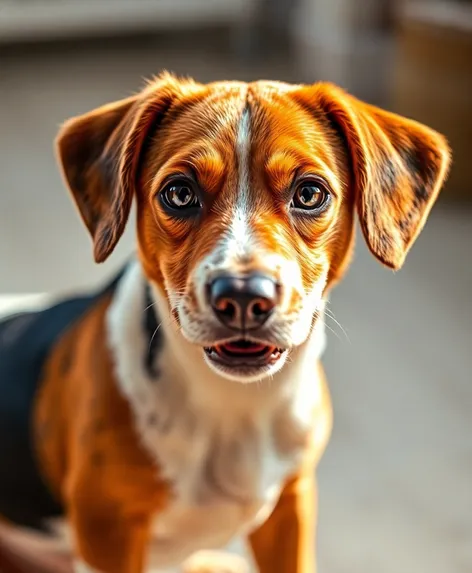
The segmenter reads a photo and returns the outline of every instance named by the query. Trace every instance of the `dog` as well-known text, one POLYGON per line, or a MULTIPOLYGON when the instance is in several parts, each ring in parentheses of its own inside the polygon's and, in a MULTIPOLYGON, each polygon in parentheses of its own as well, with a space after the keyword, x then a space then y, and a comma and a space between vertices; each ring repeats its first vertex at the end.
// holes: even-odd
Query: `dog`
POLYGON ((66 524, 76 573, 207 572, 313 573, 315 569, 316 488, 315 469, 330 436, 333 410, 320 360, 325 346, 324 307, 329 293, 345 274, 353 249, 354 221, 356 214, 371 253, 386 267, 400 270, 447 176, 451 154, 445 137, 422 124, 364 103, 333 84, 295 85, 272 81, 199 83, 164 72, 133 96, 66 121, 55 142, 64 178, 92 240, 95 262, 102 263, 110 256, 125 228, 132 205, 136 201, 137 252, 110 283, 93 294, 61 301, 41 311, 20 313, 3 321, 0 334, 0 510, 4 523, 56 535, 66 524))

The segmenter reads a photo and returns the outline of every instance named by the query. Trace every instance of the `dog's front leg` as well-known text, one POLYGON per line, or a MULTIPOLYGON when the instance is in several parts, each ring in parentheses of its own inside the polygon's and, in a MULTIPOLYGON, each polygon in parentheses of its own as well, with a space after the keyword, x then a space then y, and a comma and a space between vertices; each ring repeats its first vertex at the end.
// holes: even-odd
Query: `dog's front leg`
POLYGON ((70 519, 74 533, 76 557, 75 569, 76 573, 143 573, 147 551, 147 547, 149 536, 149 523, 146 516, 127 517, 116 515, 116 519, 110 519, 112 512, 101 515, 92 511, 86 507, 71 508, 70 519))
POLYGON ((314 470, 299 475, 289 481, 285 487, 272 514, 259 528, 250 535, 250 542, 258 568, 260 573, 314 573, 316 569, 315 555, 316 501, 316 488, 314 470))

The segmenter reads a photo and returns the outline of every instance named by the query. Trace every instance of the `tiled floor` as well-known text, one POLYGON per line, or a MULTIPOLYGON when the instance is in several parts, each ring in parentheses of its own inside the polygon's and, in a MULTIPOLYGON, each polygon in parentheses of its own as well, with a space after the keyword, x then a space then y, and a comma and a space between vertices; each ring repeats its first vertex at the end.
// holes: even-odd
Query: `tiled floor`
MULTIPOLYGON (((368 253, 360 238, 352 270, 333 296, 331 307, 348 336, 334 323, 326 358, 336 414, 334 434, 319 471, 320 495, 319 560, 321 573, 470 573, 472 565, 472 212, 437 207, 401 273, 394 274, 381 268, 368 253)), ((36 53, 0 56, 0 294, 62 291, 94 284, 117 267, 133 246, 132 223, 111 262, 99 267, 93 264, 89 240, 60 181, 52 153, 52 141, 59 123, 69 116, 127 94, 138 86, 142 78, 164 67, 195 75, 200 79, 269 76, 290 80, 291 72, 285 66, 255 64, 249 69, 209 52, 179 52, 179 48, 142 45, 105 46, 101 51, 59 50, 53 54, 36 53)))

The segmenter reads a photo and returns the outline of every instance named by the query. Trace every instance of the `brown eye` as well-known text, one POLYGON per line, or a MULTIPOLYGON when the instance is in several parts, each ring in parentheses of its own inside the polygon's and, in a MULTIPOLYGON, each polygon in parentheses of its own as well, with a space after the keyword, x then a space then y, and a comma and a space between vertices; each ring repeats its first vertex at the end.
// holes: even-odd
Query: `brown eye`
POLYGON ((165 205, 171 209, 176 210, 181 210, 194 208, 198 208, 200 204, 197 194, 194 191, 190 182, 182 181, 175 181, 169 184, 168 184, 161 194, 162 199, 165 205))
POLYGON ((330 195, 322 183, 315 181, 306 181, 299 184, 293 197, 291 205, 293 208, 305 210, 311 210, 319 212, 323 210, 328 204, 330 197, 330 195))

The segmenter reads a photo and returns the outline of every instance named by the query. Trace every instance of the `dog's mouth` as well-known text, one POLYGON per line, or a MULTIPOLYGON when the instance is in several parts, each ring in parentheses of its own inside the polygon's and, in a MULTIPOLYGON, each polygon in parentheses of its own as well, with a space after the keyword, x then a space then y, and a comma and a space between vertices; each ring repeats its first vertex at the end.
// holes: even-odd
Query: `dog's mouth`
POLYGON ((240 339, 229 342, 227 342, 204 348, 206 356, 212 361, 230 367, 234 366, 245 367, 260 367, 273 365, 279 360, 286 351, 286 349, 279 348, 275 346, 244 339, 240 339))

